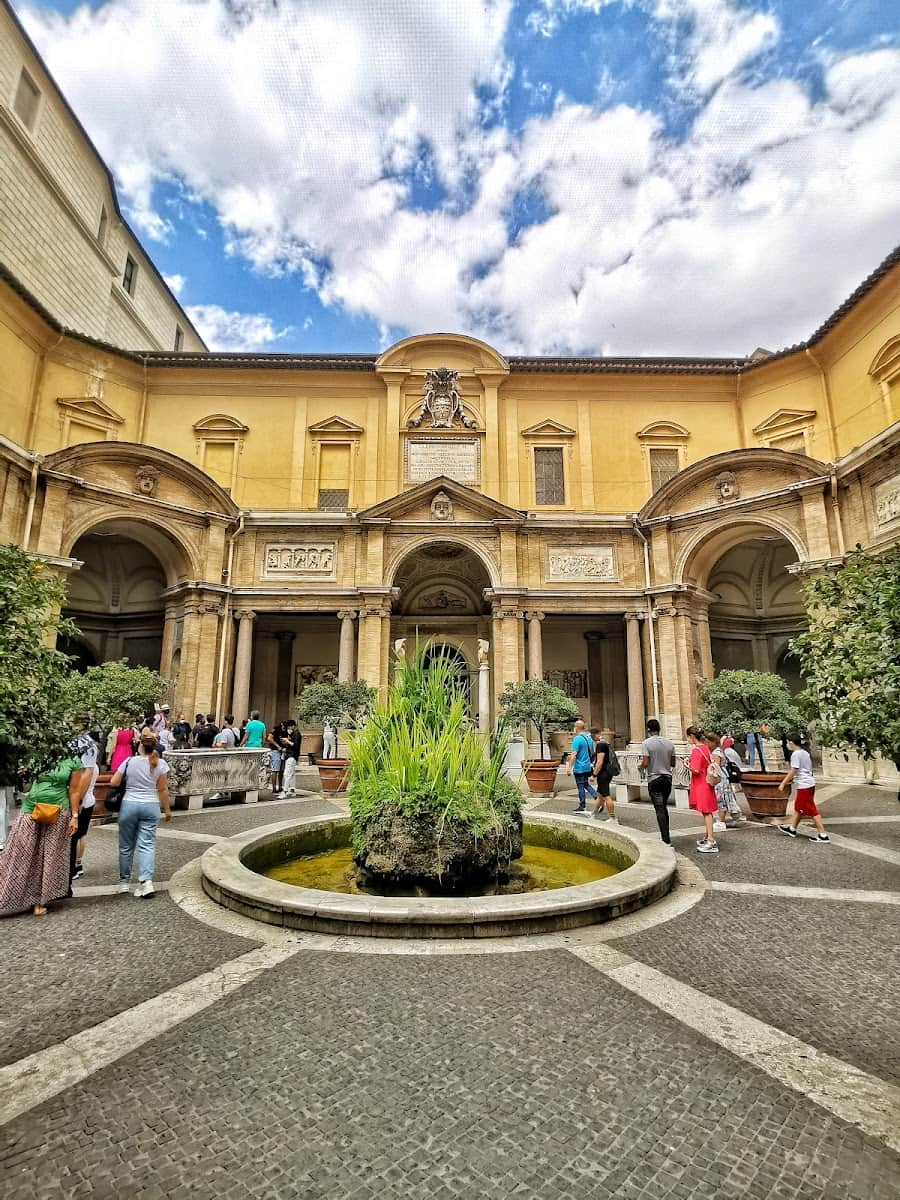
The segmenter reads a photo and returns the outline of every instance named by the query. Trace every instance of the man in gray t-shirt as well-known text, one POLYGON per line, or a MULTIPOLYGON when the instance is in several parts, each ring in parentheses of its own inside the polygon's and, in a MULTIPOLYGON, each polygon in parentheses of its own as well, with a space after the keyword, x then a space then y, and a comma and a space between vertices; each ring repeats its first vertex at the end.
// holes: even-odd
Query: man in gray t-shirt
POLYGON ((647 723, 648 738, 642 743, 643 756, 641 765, 648 772, 648 787, 650 798, 654 806, 661 838, 665 844, 671 844, 669 827, 668 802, 671 792, 675 755, 674 745, 670 739, 660 736, 660 723, 652 717, 647 723))

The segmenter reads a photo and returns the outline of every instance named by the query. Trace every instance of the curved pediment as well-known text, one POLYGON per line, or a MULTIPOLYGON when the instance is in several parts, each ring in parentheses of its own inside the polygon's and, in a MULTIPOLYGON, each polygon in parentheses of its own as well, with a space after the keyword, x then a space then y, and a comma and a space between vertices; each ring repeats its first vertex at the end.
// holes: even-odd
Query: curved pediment
POLYGON ((376 361, 375 369, 378 374, 393 371, 407 373, 422 372, 444 366, 466 373, 491 372, 509 373, 508 363, 494 348, 476 338, 460 334, 434 333, 411 336, 398 342, 382 353, 376 361))
POLYGON ((237 516, 239 510, 227 492, 204 472, 192 464, 173 454, 145 444, 110 441, 77 444, 48 455, 43 460, 42 469, 74 476, 109 492, 128 495, 139 503, 141 498, 231 517, 237 516))
POLYGON ((729 451, 711 456, 689 466, 674 476, 653 494, 639 514, 641 520, 708 509, 721 505, 784 489, 792 484, 827 476, 828 469, 826 465, 805 455, 773 448, 756 447, 729 451))

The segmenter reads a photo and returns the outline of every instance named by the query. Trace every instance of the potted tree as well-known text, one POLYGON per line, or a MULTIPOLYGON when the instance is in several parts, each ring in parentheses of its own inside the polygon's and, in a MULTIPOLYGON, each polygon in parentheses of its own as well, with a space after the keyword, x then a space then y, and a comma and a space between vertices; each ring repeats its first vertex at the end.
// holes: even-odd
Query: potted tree
POLYGON ((767 770, 760 729, 765 726, 780 737, 803 726, 802 716, 783 680, 773 673, 742 670, 725 670, 705 686, 701 694, 702 708, 699 719, 705 728, 739 737, 753 738, 757 747, 761 770, 742 772, 741 784, 752 814, 757 817, 784 817, 787 808, 788 794, 778 788, 785 772, 767 770))
POLYGON ((894 548, 879 557, 865 554, 857 547, 839 570, 826 572, 810 580, 806 589, 808 630, 791 641, 790 648, 803 664, 807 687, 798 699, 808 716, 816 721, 816 734, 824 746, 869 760, 879 754, 900 769, 900 589, 900 549, 894 548))
MULTIPOLYGON (((323 726, 330 725, 335 731, 340 728, 352 728, 363 722, 374 698, 374 692, 364 680, 358 680, 353 682, 324 682, 311 684, 302 691, 298 699, 296 710, 298 720, 304 723, 323 726)), ((345 758, 316 759, 323 792, 340 792, 346 789, 349 760, 345 758)))
POLYGON ((578 705, 561 690, 539 679, 534 679, 518 684, 508 683, 499 699, 506 720, 512 725, 530 721, 537 728, 541 758, 524 762, 523 768, 531 792, 549 794, 553 792, 559 763, 557 759, 544 757, 545 745, 545 732, 551 728, 570 728, 579 715, 578 705))
MULTIPOLYGON (((171 683, 156 671, 146 667, 129 667, 126 658, 88 668, 84 674, 70 673, 65 686, 67 706, 69 710, 89 720, 90 727, 100 734, 102 744, 111 729, 128 725, 153 711, 155 706, 168 691, 171 683)), ((107 815, 103 802, 108 791, 110 772, 99 774, 95 790, 95 817, 100 818, 107 815)))

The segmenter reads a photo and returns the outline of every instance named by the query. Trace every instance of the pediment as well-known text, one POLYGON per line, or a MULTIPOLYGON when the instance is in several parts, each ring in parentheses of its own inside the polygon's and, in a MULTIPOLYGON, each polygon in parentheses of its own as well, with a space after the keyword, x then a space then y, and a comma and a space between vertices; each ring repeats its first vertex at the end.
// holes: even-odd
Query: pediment
POLYGON ((332 415, 331 417, 308 426, 308 433, 315 435, 329 435, 342 434, 357 437, 364 433, 363 427, 337 415, 332 415))
POLYGON ((197 436, 204 437, 227 434, 233 436, 244 436, 248 431, 249 427, 232 417, 225 414, 213 414, 195 423, 192 428, 197 436))
POLYGON ((869 373, 873 378, 891 380, 900 372, 900 336, 891 339, 881 348, 875 357, 869 369, 869 373))
POLYGON ((74 417, 87 418, 93 422, 123 424, 125 419, 102 401, 95 397, 58 397, 56 401, 57 405, 68 412, 74 417))
POLYGON ((569 438, 577 436, 575 430, 553 419, 547 419, 531 426, 521 431, 521 436, 527 438, 541 438, 545 437, 562 438, 569 438))
POLYGON ((792 429, 799 425, 807 424, 813 421, 817 415, 816 410, 804 410, 789 408, 781 408, 774 412, 762 422, 753 428, 753 432, 758 435, 770 435, 775 432, 780 432, 788 428, 792 429))
POLYGON ((523 521, 527 515, 446 476, 442 475, 358 513, 360 521, 432 521, 436 524, 451 526, 455 523, 468 520, 489 521, 523 521), (452 517, 444 520, 434 517, 431 506, 440 493, 448 499, 453 511, 452 517))
POLYGON ((459 370, 463 374, 498 373, 505 376, 509 371, 508 363, 495 349, 483 341, 466 335, 441 333, 415 335, 404 339, 385 350, 376 361, 375 370, 380 374, 395 372, 404 375, 444 366, 459 370))
POLYGON ((642 440, 649 441, 657 440, 664 441, 681 441, 689 439, 691 435, 689 430, 678 423, 660 420, 650 423, 638 432, 637 437, 642 440))

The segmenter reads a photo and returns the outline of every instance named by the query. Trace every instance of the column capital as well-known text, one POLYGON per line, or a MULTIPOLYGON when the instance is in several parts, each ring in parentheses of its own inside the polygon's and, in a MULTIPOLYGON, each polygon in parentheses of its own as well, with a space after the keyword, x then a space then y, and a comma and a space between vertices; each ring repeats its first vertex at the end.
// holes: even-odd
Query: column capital
POLYGON ((386 618, 391 616, 391 612, 390 608, 380 607, 373 607, 361 609, 359 614, 361 618, 371 617, 386 618))
POLYGON ((523 611, 515 607, 508 607, 496 602, 492 605, 492 616, 496 619, 514 618, 518 619, 522 619, 523 615, 523 611))
POLYGON ((659 606, 654 609, 656 617, 668 617, 675 618, 678 614, 677 610, 674 606, 668 605, 670 606, 659 606))
POLYGON ((358 615, 357 610, 351 609, 337 610, 337 617, 341 620, 354 620, 358 615))
POLYGON ((624 614, 624 618, 626 622, 641 621, 645 620, 647 615, 645 611, 626 611, 624 614))
POLYGON ((198 603, 197 610, 201 615, 213 614, 221 617, 224 613, 224 608, 220 603, 213 601, 206 601, 198 603))
POLYGON ((234 614, 235 618, 241 621, 252 621, 256 619, 257 614, 253 609, 246 608, 235 609, 234 614))
POLYGON ((543 611, 535 610, 529 610, 524 613, 525 617, 530 621, 543 621, 545 618, 545 614, 543 611))

